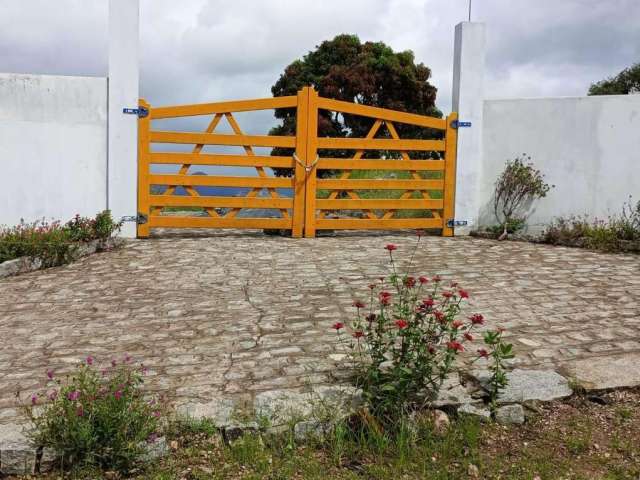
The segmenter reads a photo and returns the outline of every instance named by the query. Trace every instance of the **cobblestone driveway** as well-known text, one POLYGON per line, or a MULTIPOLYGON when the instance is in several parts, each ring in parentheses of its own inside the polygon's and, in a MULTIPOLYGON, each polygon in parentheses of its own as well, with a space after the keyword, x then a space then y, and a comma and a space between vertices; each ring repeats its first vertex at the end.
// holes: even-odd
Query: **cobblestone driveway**
MULTIPOLYGON (((332 322, 350 317, 352 299, 365 291, 370 279, 386 272, 385 243, 399 244, 398 258, 405 259, 416 238, 403 235, 352 235, 298 240, 245 233, 213 233, 182 236, 168 232, 161 238, 131 242, 119 250, 95 255, 68 266, 0 280, 0 424, 16 421, 16 391, 27 395, 40 385, 49 366, 63 372, 90 353, 103 362, 128 353, 149 365, 153 387, 168 392, 179 403, 206 403, 220 398, 250 399, 258 392, 302 387, 307 383, 330 383, 332 374, 341 370, 332 322)), ((490 321, 507 327, 522 366, 544 365, 567 369, 577 360, 609 357, 624 353, 640 354, 640 259, 636 256, 599 254, 581 250, 513 242, 498 243, 482 239, 426 237, 415 257, 421 271, 457 280, 471 291, 473 309, 484 314, 490 321)))

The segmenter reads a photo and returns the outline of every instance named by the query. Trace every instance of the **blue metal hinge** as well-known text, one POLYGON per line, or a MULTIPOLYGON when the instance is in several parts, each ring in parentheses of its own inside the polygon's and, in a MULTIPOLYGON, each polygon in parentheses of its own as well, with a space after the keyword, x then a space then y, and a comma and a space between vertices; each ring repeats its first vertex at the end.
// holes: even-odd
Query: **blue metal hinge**
POLYGON ((126 114, 131 114, 136 115, 140 118, 143 118, 148 116, 149 112, 147 108, 141 107, 137 107, 139 108, 123 108, 123 113, 126 114))
POLYGON ((468 224, 469 223, 465 220, 461 220, 449 219, 447 222, 447 226, 450 228, 456 227, 467 226, 468 224))
POLYGON ((451 127, 454 129, 456 129, 464 127, 470 127, 472 126, 472 122, 455 120, 451 122, 451 127))

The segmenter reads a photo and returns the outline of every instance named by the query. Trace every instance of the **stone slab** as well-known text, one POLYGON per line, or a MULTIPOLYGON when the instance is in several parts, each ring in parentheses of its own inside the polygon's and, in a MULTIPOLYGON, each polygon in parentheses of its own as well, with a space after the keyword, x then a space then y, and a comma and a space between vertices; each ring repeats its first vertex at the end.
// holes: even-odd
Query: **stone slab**
MULTIPOLYGON (((554 371, 550 370, 532 370, 516 369, 506 374, 509 381, 507 386, 500 394, 497 400, 499 404, 518 403, 532 400, 545 401, 549 401, 570 396, 572 391, 566 378, 554 371)), ((486 370, 476 370, 471 372, 471 377, 477 380, 483 388, 488 389, 488 384, 490 372, 486 370)))
POLYGON ((588 391, 593 390, 601 390, 618 388, 635 387, 640 385, 640 353, 631 353, 622 355, 601 357, 596 357, 592 359, 577 360, 567 365, 567 371, 576 381, 580 386, 588 391))

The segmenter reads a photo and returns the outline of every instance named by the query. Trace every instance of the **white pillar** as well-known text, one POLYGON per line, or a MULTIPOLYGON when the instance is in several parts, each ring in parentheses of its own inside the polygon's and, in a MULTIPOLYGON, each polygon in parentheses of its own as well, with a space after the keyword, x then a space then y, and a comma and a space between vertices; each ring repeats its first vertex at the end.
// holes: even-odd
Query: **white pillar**
POLYGON ((136 237, 136 222, 130 220, 137 215, 137 115, 123 114, 123 108, 137 108, 139 96, 139 0, 109 0, 109 48, 108 71, 108 186, 107 203, 115 219, 130 218, 123 225, 121 235, 127 237, 136 237))
POLYGON ((470 224, 466 227, 456 227, 455 235, 465 235, 478 223, 479 209, 479 184, 482 171, 482 150, 485 50, 485 24, 475 22, 462 22, 455 26, 454 62, 453 72, 452 109, 458 113, 460 122, 471 122, 471 127, 459 127, 458 132, 455 212, 455 220, 466 220, 470 224))

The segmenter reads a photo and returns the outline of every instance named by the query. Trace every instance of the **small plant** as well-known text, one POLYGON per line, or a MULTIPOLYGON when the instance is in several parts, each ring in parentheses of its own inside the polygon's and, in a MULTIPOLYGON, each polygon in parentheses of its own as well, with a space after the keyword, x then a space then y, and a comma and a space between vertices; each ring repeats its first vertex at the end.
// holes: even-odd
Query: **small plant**
POLYGON ((105 240, 119 231, 121 224, 114 221, 109 210, 98 213, 94 219, 77 215, 64 225, 57 221, 49 223, 43 220, 38 222, 30 223, 21 222, 19 225, 9 228, 0 227, 0 263, 22 257, 29 257, 33 259, 38 259, 43 267, 58 266, 72 261, 80 243, 96 240, 105 240))
POLYGON ((113 360, 108 367, 98 370, 92 357, 88 357, 84 363, 78 366, 74 374, 63 379, 58 378, 52 370, 47 371, 48 382, 44 390, 32 395, 29 405, 24 408, 32 426, 30 437, 36 447, 47 447, 54 451, 62 468, 85 468, 98 467, 125 473, 137 466, 148 449, 147 445, 156 441, 164 424, 165 407, 157 398, 145 396, 142 389, 145 371, 144 365, 134 366, 129 356, 121 362, 113 360))
POLYGON ((508 233, 508 227, 518 218, 522 219, 523 211, 528 203, 540 198, 544 198, 552 187, 545 183, 544 178, 540 171, 534 168, 530 156, 523 153, 522 157, 517 157, 512 161, 507 161, 504 169, 496 181, 494 193, 494 211, 496 218, 503 230, 499 239, 505 239, 508 233))
POLYGON ((611 252, 627 250, 640 252, 640 201, 634 205, 631 200, 624 204, 621 213, 609 216, 606 220, 598 219, 590 219, 585 216, 560 217, 554 220, 545 230, 542 236, 542 241, 549 244, 582 247, 611 252))
POLYGON ((489 370, 491 373, 488 384, 489 388, 490 407, 493 413, 495 411, 499 394, 508 384, 508 379, 506 374, 507 368, 505 361, 514 357, 512 344, 505 342, 503 338, 504 329, 498 328, 498 329, 484 332, 483 338, 488 350, 484 351, 482 356, 489 360, 489 370))
MULTIPOLYGON (((436 399, 443 382, 454 369, 456 359, 476 338, 475 330, 485 323, 484 317, 479 312, 462 319, 462 308, 470 294, 455 282, 446 285, 440 277, 413 276, 398 272, 393 252, 398 248, 392 244, 385 247, 388 253, 392 272, 388 278, 382 277, 370 285, 369 306, 360 300, 355 300, 356 318, 348 328, 349 339, 347 344, 351 351, 354 364, 357 384, 363 391, 364 398, 373 415, 388 425, 411 410, 418 409, 436 399)), ((347 326, 340 322, 333 325, 342 341, 346 341, 347 326)), ((486 348, 479 348, 476 353, 477 357, 489 358, 490 354, 486 348)), ((493 353, 499 345, 495 343, 487 343, 489 350, 493 353)), ((504 359, 507 352, 500 347, 499 356, 504 359)), ((407 267, 410 271, 415 250, 407 267)), ((417 249, 422 235, 418 234, 417 249)), ((506 383, 506 378, 498 388, 502 388, 506 383)), ((498 343, 502 345, 501 334, 498 343)))

